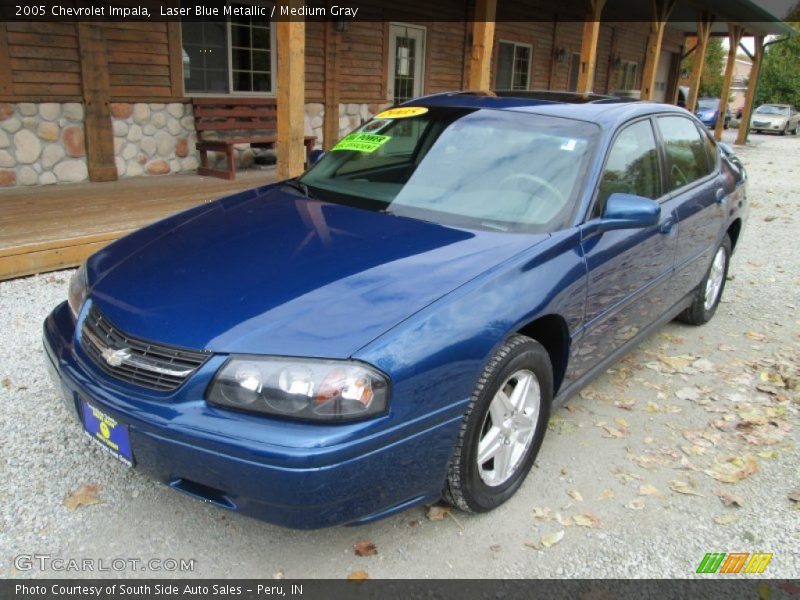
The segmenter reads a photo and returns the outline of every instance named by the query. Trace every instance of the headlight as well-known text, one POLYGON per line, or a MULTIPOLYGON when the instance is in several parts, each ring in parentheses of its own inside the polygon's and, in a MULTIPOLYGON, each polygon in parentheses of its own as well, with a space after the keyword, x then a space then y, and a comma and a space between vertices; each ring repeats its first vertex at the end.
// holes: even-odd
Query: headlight
POLYGON ((384 413, 388 405, 389 384, 387 378, 377 370, 362 363, 346 361, 240 356, 234 356, 219 370, 207 392, 206 398, 211 403, 243 410, 299 419, 323 421, 343 421, 360 419, 384 413))
POLYGON ((86 298, 88 293, 88 281, 85 263, 72 275, 69 285, 68 296, 68 303, 74 316, 77 317, 86 298))

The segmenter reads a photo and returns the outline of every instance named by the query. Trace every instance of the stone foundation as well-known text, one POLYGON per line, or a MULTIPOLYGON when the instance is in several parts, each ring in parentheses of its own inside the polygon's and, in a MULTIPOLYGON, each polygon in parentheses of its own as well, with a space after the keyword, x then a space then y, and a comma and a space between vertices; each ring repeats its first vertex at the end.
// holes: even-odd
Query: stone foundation
POLYGON ((27 103, 9 104, 0 104, 0 186, 51 184, 62 182, 75 182, 89 180, 85 151, 83 120, 85 111, 80 103, 27 103))
POLYGON ((114 141, 115 161, 119 177, 129 177, 143 175, 158 175, 196 171, 198 164, 198 154, 195 147, 196 139, 191 104, 175 103, 111 103, 110 108, 114 141))
MULTIPOLYGON (((84 137, 84 109, 81 103, 2 103, 0 107, 0 187, 89 181, 84 137)), ((110 103, 116 169, 120 178, 196 171, 199 161, 191 103, 110 103)), ((389 104, 349 104, 339 104, 339 137, 346 136, 389 104)), ((305 106, 305 135, 317 136, 317 149, 323 145, 324 104, 308 102, 305 106)), ((237 167, 242 168, 251 167, 258 153, 268 156, 268 161, 274 160, 274 150, 251 149, 248 144, 236 145, 237 167)), ((225 154, 209 152, 211 164, 221 168, 225 161, 225 154)))

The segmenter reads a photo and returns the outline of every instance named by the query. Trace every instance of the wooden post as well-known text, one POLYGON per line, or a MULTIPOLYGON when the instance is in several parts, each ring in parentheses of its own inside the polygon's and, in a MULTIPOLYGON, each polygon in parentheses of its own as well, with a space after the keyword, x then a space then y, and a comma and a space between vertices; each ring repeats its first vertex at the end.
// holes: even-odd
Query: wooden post
POLYGON ((177 98, 183 96, 183 62, 181 32, 181 23, 178 21, 171 21, 167 23, 169 55, 169 65, 171 96, 177 98))
POLYGON ((753 61, 749 77, 742 118, 737 135, 736 144, 742 145, 746 143, 755 96, 761 64, 764 52, 763 44, 764 40, 764 35, 754 35, 754 50, 753 61))
POLYGON ((714 132, 715 139, 721 140, 722 133, 724 126, 724 118, 727 111, 731 83, 735 66, 736 58, 743 31, 742 27, 734 24, 729 24, 729 49, 719 103, 719 113, 714 132))
MULTIPOLYGON (((277 93, 277 139, 276 144, 277 160, 276 173, 279 179, 286 179, 298 176, 304 171, 305 154, 304 150, 305 58, 305 20, 277 21, 277 93)), ((290 0, 290 6, 299 6, 299 0, 290 0)))
POLYGON ((491 89, 490 70, 494 41, 496 6, 497 0, 476 0, 475 11, 472 24, 472 44, 469 62, 468 89, 475 91, 487 91, 491 89))
MULTIPOLYGON (((6 23, 0 23, 0 60, 7 65, 11 65, 7 36, 8 38, 6 23)), ((13 88, 10 68, 2 68, 0 71, 0 95, 5 96, 9 96, 13 94, 13 88)))
POLYGON ((588 0, 588 8, 584 23, 582 38, 580 68, 577 85, 577 93, 590 94, 593 89, 596 64, 598 40, 599 38, 601 12, 607 0, 588 0))
POLYGON ((691 112, 695 112, 698 97, 704 63, 705 54, 714 18, 708 11, 698 11, 697 32, 696 36, 697 42, 694 52, 693 67, 690 79, 690 90, 686 105, 686 109, 691 112))
POLYGON ((110 85, 105 42, 102 26, 86 22, 78 22, 78 34, 80 54, 82 90, 85 108, 84 131, 88 170, 90 181, 113 181, 117 179, 113 140, 112 124, 109 106, 110 85))
POLYGON ((324 22, 324 88, 323 144, 323 148, 326 152, 335 145, 339 138, 339 99, 338 68, 339 34, 336 30, 336 22, 324 22))
POLYGON ((643 71, 640 99, 650 101, 653 97, 656 77, 664 33, 668 19, 675 5, 675 0, 651 0, 653 19, 650 24, 650 30, 647 41, 645 60, 643 71))

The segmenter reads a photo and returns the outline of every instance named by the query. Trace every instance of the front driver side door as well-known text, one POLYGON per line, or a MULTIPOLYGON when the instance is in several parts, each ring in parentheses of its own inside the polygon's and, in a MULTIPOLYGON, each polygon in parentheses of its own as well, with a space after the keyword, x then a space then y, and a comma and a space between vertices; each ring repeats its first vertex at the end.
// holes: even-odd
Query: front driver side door
POLYGON ((661 207, 660 223, 654 227, 617 230, 591 234, 581 241, 588 272, 583 336, 576 347, 571 360, 574 367, 569 377, 577 378, 624 344, 669 309, 668 284, 672 272, 677 240, 676 216, 668 196, 664 196, 660 156, 651 120, 647 118, 628 125, 618 134, 609 151, 596 194, 594 207, 588 219, 602 216, 608 196, 616 192, 632 194, 660 201, 661 207))

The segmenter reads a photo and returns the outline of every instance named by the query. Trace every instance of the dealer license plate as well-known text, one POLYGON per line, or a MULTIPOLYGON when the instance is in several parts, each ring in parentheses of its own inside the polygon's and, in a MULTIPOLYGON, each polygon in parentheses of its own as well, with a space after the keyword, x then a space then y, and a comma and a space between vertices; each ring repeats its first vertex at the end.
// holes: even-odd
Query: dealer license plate
POLYGON ((128 466, 133 467, 133 454, 131 448, 128 426, 120 423, 115 419, 84 400, 82 400, 82 410, 85 433, 90 439, 104 450, 128 466))

